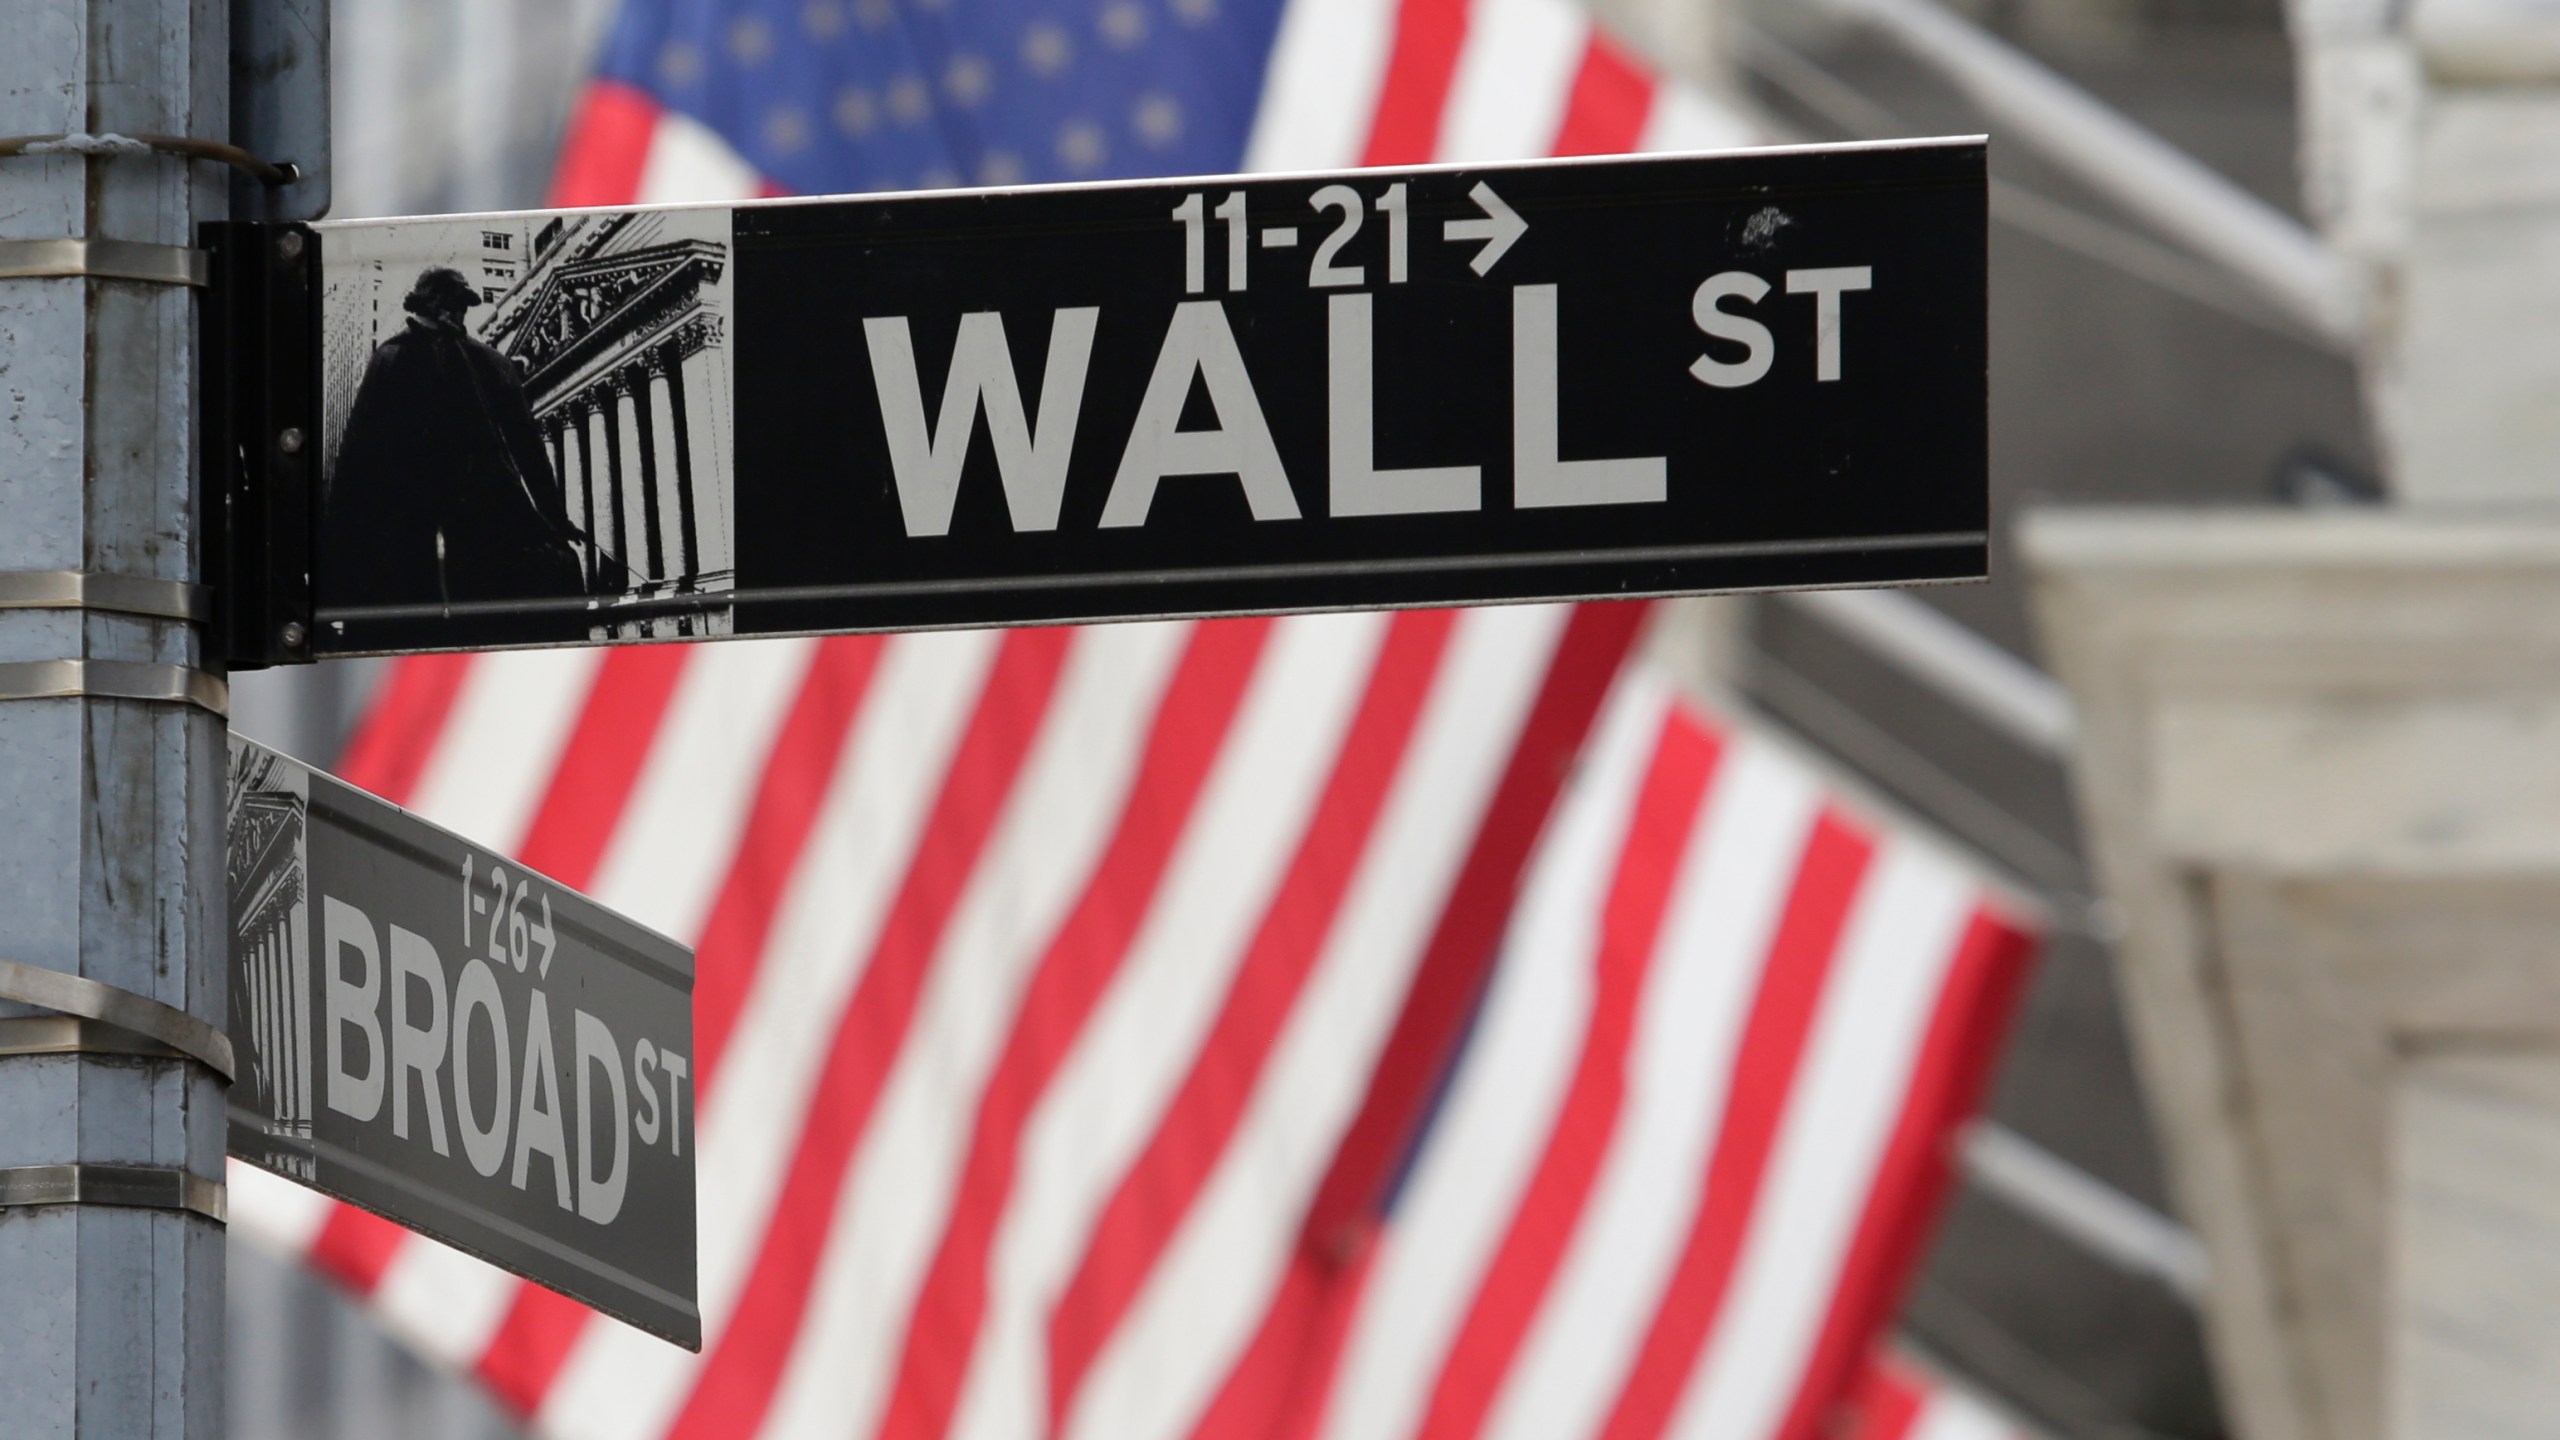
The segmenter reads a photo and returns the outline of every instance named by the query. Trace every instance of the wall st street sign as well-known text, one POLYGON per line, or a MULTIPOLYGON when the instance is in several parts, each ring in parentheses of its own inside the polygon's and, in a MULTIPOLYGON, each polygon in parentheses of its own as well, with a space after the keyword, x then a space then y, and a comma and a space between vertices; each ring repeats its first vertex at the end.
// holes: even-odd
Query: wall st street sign
POLYGON ((266 327, 228 377, 230 568, 234 660, 247 664, 337 654, 1939 581, 1986 573, 1985 147, 1959 141, 324 225, 305 232, 242 225, 217 235, 217 310, 266 327))
POLYGON ((698 1349, 690 952, 503 858, 237 734, 230 738, 227 863, 232 920, 230 1029, 240 1073, 229 1095, 232 1155, 375 1212, 685 1346, 698 1349))

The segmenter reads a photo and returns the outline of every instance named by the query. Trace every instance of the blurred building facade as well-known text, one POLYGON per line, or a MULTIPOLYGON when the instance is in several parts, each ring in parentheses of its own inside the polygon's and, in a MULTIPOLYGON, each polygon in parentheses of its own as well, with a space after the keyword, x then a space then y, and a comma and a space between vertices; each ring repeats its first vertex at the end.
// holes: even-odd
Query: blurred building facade
POLYGON ((2291 10, 2301 82, 2305 187, 2350 310, 2385 503, 2351 510, 2055 513, 2037 516, 2026 538, 2046 640, 2084 719, 2076 769, 2093 852, 2128 921, 2118 960, 2132 1030, 2183 1204, 2209 1248, 2211 1346, 2234 1427, 2259 1440, 2422 1440, 2545 1435, 2560 1412, 2560 1203, 2560 972, 2549 939, 2560 892, 2560 683, 2551 622, 2560 567, 2560 344, 2560 15, 2518 0, 2300 1, 2291 10))

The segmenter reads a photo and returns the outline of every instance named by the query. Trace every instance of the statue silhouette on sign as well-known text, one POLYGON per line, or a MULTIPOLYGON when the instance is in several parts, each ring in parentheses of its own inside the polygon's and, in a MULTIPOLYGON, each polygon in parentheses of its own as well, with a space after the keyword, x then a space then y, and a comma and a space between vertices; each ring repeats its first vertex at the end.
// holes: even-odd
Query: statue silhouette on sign
POLYGON ((356 395, 323 503, 321 545, 322 593, 328 605, 451 603, 575 596, 586 592, 577 550, 582 537, 567 516, 560 486, 513 363, 465 330, 464 315, 480 298, 463 274, 449 267, 423 270, 403 303, 411 319, 376 348, 356 395))

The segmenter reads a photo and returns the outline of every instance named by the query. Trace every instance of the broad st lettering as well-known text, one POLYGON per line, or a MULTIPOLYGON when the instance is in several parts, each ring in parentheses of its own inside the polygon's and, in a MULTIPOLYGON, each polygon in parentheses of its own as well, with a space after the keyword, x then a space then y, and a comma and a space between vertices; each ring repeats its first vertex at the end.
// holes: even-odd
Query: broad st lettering
POLYGON ((688 1057, 663 1043, 670 1037, 618 1033, 605 1019, 554 995, 546 980, 549 956, 506 944, 513 924, 493 925, 490 954, 450 949, 395 922, 379 923, 356 905, 326 893, 321 898, 321 1017, 325 1038, 324 1102, 330 1110, 525 1192, 539 1195, 597 1225, 611 1225, 629 1192, 634 1146, 663 1146, 672 1158, 683 1155, 690 1104, 688 1057))

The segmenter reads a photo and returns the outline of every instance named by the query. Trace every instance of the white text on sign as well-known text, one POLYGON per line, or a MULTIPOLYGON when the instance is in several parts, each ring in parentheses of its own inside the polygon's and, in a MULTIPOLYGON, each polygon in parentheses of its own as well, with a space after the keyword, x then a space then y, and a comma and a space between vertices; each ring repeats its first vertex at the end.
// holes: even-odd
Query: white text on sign
POLYGON ((556 944, 544 881, 491 865, 482 887, 465 859, 462 962, 455 970, 434 942, 395 923, 381 927, 359 907, 326 893, 320 897, 327 1107, 359 1122, 387 1124, 393 1135, 452 1158, 455 1140, 471 1169, 525 1191, 546 1174, 558 1206, 597 1224, 611 1224, 624 1206, 635 1142, 682 1154, 689 1060, 646 1036, 621 1037, 587 1010, 570 1007, 567 1046, 560 1042, 546 979, 556 944))
MULTIPOLYGON (((1053 313, 1036 419, 1027 413, 1001 314, 975 311, 960 320, 937 414, 929 422, 908 316, 868 317, 864 331, 905 532, 912 537, 947 535, 977 419, 983 414, 1014 531, 1057 529, 1101 310, 1074 306, 1053 313)), ((1101 513, 1103 529, 1144 525, 1160 482, 1174 476, 1233 475, 1256 521, 1297 520, 1302 514, 1222 301, 1182 301, 1173 312, 1101 513), (1217 415, 1214 429, 1179 429, 1182 407, 1197 380, 1217 415)), ((1368 293, 1332 294, 1327 303, 1328 514, 1339 517, 1471 511, 1484 508, 1479 463, 1384 469, 1375 466, 1374 309, 1368 293)), ((1512 289, 1512 505, 1520 509, 1661 502, 1666 496, 1664 456, 1563 460, 1558 436, 1559 286, 1522 284, 1512 289)), ((1769 279, 1734 269, 1710 276, 1692 294, 1691 315, 1698 330, 1738 359, 1702 352, 1687 366, 1694 379, 1721 390, 1749 386, 1766 377, 1778 359, 1778 334, 1752 309, 1773 292, 1769 279)), ((1815 381, 1836 382, 1844 375, 1844 298, 1873 287, 1871 266, 1787 270, 1785 293, 1810 297, 1815 381)), ((1316 204, 1339 207, 1347 222, 1319 245, 1309 284, 1320 287, 1360 285, 1366 267, 1339 263, 1336 252, 1358 230, 1359 196, 1337 184, 1317 192, 1316 204)), ((1388 283, 1405 278, 1400 184, 1379 205, 1389 216, 1388 283)), ((1194 290, 1205 241, 1196 194, 1188 199, 1194 290)), ((1229 248, 1231 288, 1244 288, 1244 244, 1238 237, 1229 248)), ((1517 232, 1503 231, 1489 240, 1505 247, 1517 232)), ((1244 235, 1241 204, 1231 236, 1244 235)))

